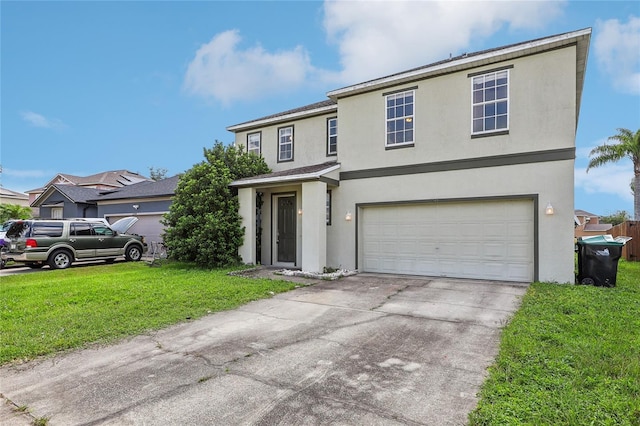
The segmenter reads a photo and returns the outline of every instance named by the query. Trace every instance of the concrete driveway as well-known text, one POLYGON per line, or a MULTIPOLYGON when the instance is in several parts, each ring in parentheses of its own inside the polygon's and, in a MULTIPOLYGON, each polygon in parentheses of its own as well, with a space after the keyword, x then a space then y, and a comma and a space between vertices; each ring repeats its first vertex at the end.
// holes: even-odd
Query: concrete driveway
POLYGON ((0 424, 30 424, 34 418, 49 417, 49 425, 211 425, 215 424, 274 425, 362 424, 367 425, 463 425, 477 401, 476 394, 497 352, 501 329, 518 307, 527 285, 465 280, 362 274, 335 281, 324 281, 242 307, 127 340, 113 346, 83 350, 25 364, 0 368, 0 391, 5 399, 0 416, 0 424), (20 406, 28 408, 29 415, 12 410, 20 406))

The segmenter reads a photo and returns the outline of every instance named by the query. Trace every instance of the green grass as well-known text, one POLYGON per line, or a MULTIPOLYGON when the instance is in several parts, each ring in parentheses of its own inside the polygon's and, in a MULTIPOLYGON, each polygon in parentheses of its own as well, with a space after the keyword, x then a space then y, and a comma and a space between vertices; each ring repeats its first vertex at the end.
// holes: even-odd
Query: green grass
POLYGON ((481 399, 476 409, 469 417, 471 425, 640 425, 640 264, 620 260, 616 288, 608 288, 537 283, 531 285, 519 310, 503 332, 499 354, 479 395, 481 399))
POLYGON ((108 343, 127 336, 138 334, 190 319, 198 318, 212 312, 231 309, 243 304, 295 288, 295 283, 262 279, 252 279, 226 275, 230 270, 206 270, 179 263, 164 263, 159 267, 150 267, 142 261, 74 268, 57 271, 45 270, 38 272, 19 275, 3 276, 0 282, 0 364, 21 360, 26 360, 64 350, 81 347, 91 343, 108 343))

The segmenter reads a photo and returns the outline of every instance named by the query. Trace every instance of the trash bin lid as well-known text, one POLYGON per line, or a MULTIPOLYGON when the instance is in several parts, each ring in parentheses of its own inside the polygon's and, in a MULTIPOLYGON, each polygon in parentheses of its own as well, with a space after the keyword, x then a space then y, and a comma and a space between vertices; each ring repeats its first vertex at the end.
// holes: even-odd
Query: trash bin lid
POLYGON ((603 246, 601 245, 610 246, 622 246, 629 240, 622 240, 622 241, 615 239, 610 235, 601 235, 581 237, 577 240, 579 244, 588 245, 598 245, 603 246))

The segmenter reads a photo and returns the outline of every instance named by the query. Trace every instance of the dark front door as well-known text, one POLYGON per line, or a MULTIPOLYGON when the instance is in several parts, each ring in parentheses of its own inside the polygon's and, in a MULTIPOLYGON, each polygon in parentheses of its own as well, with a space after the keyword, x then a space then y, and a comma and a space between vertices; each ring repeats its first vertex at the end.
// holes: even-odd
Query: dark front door
POLYGON ((286 197, 278 197, 277 229, 277 262, 288 262, 295 263, 296 247, 296 221, 295 196, 290 196, 286 197))

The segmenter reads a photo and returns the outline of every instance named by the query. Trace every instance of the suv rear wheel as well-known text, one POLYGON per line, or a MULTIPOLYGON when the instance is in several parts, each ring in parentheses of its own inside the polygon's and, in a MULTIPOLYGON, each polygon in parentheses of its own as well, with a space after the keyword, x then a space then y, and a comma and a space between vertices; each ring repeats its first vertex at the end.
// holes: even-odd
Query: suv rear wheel
POLYGON ((73 260, 72 255, 68 250, 61 249, 53 252, 49 258, 48 261, 49 266, 53 269, 64 269, 68 268, 71 264, 73 260))

